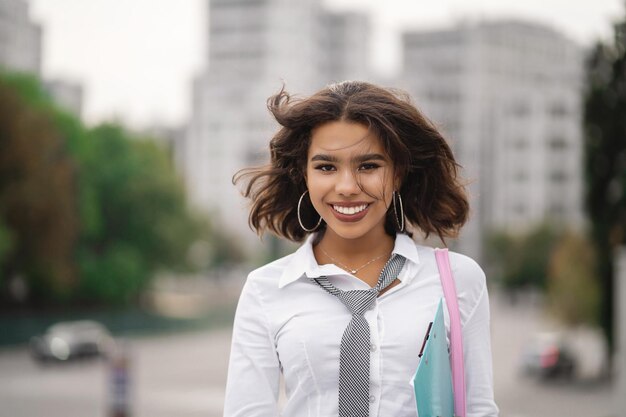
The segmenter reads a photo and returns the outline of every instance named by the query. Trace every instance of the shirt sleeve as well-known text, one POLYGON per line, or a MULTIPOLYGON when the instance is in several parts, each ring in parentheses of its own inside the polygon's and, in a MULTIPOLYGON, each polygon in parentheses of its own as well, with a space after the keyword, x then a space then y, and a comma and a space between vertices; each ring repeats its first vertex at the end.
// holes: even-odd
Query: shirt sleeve
POLYGON ((462 329, 463 339, 466 386, 467 417, 497 417, 499 412, 498 408, 494 400, 493 387, 492 360, 490 335, 490 317, 488 291, 482 270, 478 267, 482 278, 483 286, 477 301, 462 329))
POLYGON ((280 365, 274 343, 272 338, 266 313, 262 306, 257 283, 248 278, 240 297, 234 321, 233 334, 226 389, 224 412, 224 417, 270 417, 279 415, 278 404, 280 365))

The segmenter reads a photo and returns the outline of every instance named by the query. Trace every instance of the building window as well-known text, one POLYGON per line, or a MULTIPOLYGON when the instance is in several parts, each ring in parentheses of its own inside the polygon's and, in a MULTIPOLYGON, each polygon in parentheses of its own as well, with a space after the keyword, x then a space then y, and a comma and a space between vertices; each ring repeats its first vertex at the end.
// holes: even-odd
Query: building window
POLYGON ((512 141, 512 145, 513 149, 517 151, 521 151, 527 149, 529 144, 527 139, 525 138, 517 138, 512 141))
POLYGON ((567 107, 564 103, 558 102, 554 102, 549 105, 548 110, 549 115, 554 118, 558 119, 563 118, 567 116, 569 111, 568 111, 567 107))
POLYGON ((510 108, 510 114, 515 117, 518 118, 522 118, 526 117, 530 114, 531 110, 530 106, 527 102, 521 101, 517 101, 512 104, 510 108))
POLYGON ((550 205, 549 210, 549 215, 553 217, 563 217, 566 213, 566 209, 563 204, 557 203, 555 202, 550 205))
POLYGON ((523 171, 518 171, 513 174, 513 178, 514 182, 521 183, 525 182, 528 178, 527 172, 523 171))
POLYGON ((560 151, 564 150, 568 147, 568 143, 564 137, 553 137, 547 142, 549 142, 549 146, 551 150, 556 151, 560 151))
POLYGON ((550 181, 554 183, 561 184, 568 181, 568 176, 565 172, 561 171, 554 171, 550 173, 550 181))
POLYGON ((259 150, 255 150, 249 149, 245 151, 244 160, 246 161, 246 165, 248 166, 259 165, 264 162, 265 162, 265 152, 259 150))

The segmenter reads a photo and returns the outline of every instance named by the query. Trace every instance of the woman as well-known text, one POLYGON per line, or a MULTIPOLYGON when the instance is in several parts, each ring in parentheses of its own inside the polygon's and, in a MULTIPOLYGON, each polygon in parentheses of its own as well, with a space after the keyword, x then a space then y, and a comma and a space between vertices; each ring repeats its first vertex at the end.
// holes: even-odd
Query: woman
MULTIPOLYGON (((419 363, 418 353, 425 334, 443 294, 433 249, 413 243, 411 229, 427 236, 434 232, 442 239, 455 236, 468 217, 468 204, 451 150, 439 132, 403 96, 365 82, 343 82, 326 87, 309 98, 294 100, 284 90, 268 100, 268 107, 281 127, 270 143, 271 163, 266 167, 247 169, 235 176, 235 183, 248 180, 244 195, 252 200, 250 225, 260 233, 268 230, 291 241, 304 242, 296 252, 251 272, 242 291, 235 319, 225 403, 225 416, 365 416, 400 417, 417 415, 413 390, 409 383, 419 363), (280 375, 284 379, 285 399, 279 406, 280 375)), ((456 286, 462 322, 468 417, 496 416, 499 412, 493 400, 488 297, 484 273, 474 261, 460 254, 449 253, 456 286)))

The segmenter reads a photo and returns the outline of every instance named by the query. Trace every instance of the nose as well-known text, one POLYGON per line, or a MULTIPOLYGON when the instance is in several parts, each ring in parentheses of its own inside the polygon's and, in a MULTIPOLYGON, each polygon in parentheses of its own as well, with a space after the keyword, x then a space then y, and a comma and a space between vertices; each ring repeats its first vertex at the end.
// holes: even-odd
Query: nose
POLYGON ((343 170, 337 177, 337 181, 335 187, 336 193, 343 195, 352 195, 360 193, 360 188, 356 177, 352 171, 348 170, 343 170))

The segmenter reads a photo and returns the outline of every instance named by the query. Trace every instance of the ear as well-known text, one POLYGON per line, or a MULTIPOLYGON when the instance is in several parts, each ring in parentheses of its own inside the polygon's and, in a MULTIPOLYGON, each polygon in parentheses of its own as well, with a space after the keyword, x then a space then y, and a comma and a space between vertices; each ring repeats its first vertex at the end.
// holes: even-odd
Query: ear
POLYGON ((302 177, 305 183, 308 187, 308 179, 307 166, 305 165, 301 170, 302 177))
POLYGON ((399 191, 403 183, 403 179, 397 172, 394 179, 394 189, 395 191, 399 191))

